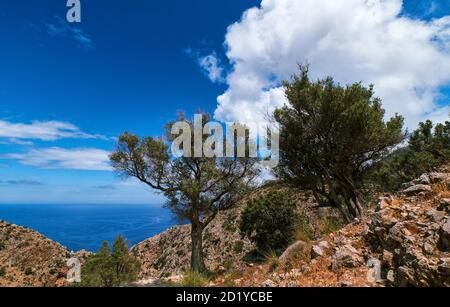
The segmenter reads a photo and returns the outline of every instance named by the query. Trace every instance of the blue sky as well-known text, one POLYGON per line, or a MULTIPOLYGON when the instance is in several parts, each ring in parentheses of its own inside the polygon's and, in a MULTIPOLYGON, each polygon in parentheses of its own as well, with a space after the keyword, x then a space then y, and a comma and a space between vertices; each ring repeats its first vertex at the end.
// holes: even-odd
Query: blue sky
MULTIPOLYGON (((0 203, 142 203, 159 204, 164 200, 148 189, 131 181, 123 181, 112 173, 104 162, 104 154, 114 148, 114 137, 127 130, 142 135, 160 135, 166 122, 173 119, 179 109, 190 113, 199 110, 215 113, 219 119, 239 119, 241 100, 237 97, 240 92, 234 80, 240 80, 238 73, 251 71, 252 77, 261 71, 266 75, 276 74, 279 79, 285 78, 287 71, 267 72, 258 68, 264 61, 252 63, 233 38, 242 35, 242 42, 249 43, 253 27, 246 29, 244 25, 259 22, 273 9, 272 0, 259 7, 260 18, 240 18, 248 8, 261 5, 259 0, 168 0, 164 1, 82 0, 82 24, 68 24, 65 20, 66 0, 2 0, 0 4, 0 178, 0 203), (233 118, 227 110, 231 104, 238 115, 233 118), (219 108, 217 98, 220 94, 224 97, 219 108), (240 23, 235 27, 227 28, 235 22, 240 23)), ((414 1, 405 1, 400 15, 411 20, 429 22, 450 14, 450 1, 414 1)), ((435 92, 437 87, 440 94, 429 98, 438 105, 447 106, 447 76, 443 72, 442 77, 423 91, 435 92)), ((281 53, 276 58, 270 53, 260 56, 282 64, 290 52, 281 53)), ((443 114, 443 110, 430 106, 419 114, 443 114)), ((298 59, 292 59, 293 63, 309 59, 299 54, 298 59)), ((251 57, 257 59, 262 50, 257 50, 251 57)))

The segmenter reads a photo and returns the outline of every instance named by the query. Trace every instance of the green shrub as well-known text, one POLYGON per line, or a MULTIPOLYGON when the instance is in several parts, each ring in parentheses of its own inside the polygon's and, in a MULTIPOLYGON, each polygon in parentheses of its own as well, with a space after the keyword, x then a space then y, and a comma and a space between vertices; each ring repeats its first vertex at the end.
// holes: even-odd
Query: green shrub
POLYGON ((259 252, 264 254, 270 251, 275 251, 279 252, 289 245, 293 240, 297 215, 295 211, 296 207, 295 203, 287 196, 281 192, 270 192, 265 196, 257 198, 248 202, 242 214, 240 222, 240 230, 242 235, 248 237, 256 246, 259 252))
POLYGON ((200 273, 193 271, 187 271, 183 276, 182 280, 180 282, 180 286, 183 287, 193 288, 204 287, 207 285, 208 281, 207 277, 204 275, 200 273))
POLYGON ((295 227, 294 237, 296 241, 301 241, 308 242, 314 239, 314 232, 308 220, 305 216, 301 215, 300 214, 297 218, 296 222, 295 227))
POLYGON ((344 225, 343 221, 338 218, 329 217, 324 219, 320 221, 319 226, 319 228, 320 236, 324 236, 337 231, 341 229, 344 225))
POLYGON ((121 235, 113 243, 113 248, 111 250, 108 242, 104 242, 99 252, 95 255, 88 258, 82 267, 82 279, 81 286, 88 287, 110 287, 119 286, 136 280, 139 269, 139 263, 129 251, 128 246, 125 240, 121 235))
POLYGON ((369 183, 373 183, 382 191, 389 192, 396 191, 401 188, 402 183, 408 182, 418 177, 422 174, 430 171, 446 163, 450 160, 450 122, 434 125, 430 120, 419 124, 419 128, 413 132, 409 139, 408 145, 395 151, 385 159, 379 163, 375 164, 368 180, 369 183))
POLYGON ((32 275, 33 273, 33 272, 32 268, 28 267, 29 268, 26 268, 24 272, 26 276, 27 275, 32 275))
POLYGON ((244 246, 244 242, 242 241, 236 241, 234 244, 233 251, 236 253, 241 253, 243 250, 244 246))
POLYGON ((0 277, 3 277, 5 275, 6 271, 4 267, 0 267, 0 277))

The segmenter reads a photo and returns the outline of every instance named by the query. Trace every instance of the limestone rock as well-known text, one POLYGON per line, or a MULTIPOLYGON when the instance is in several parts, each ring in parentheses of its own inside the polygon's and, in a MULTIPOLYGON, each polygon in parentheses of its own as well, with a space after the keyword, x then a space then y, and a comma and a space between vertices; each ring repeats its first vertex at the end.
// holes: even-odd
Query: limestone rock
POLYGON ((384 250, 382 255, 383 265, 390 268, 393 267, 394 263, 394 257, 393 253, 390 252, 386 250, 384 250))
POLYGON ((450 174, 448 173, 435 173, 437 172, 428 174, 428 176, 431 182, 432 183, 434 184, 439 183, 450 180, 450 174))
POLYGON ((403 191, 404 193, 405 194, 409 196, 421 194, 419 193, 431 193, 432 191, 432 190, 431 186, 422 184, 417 184, 410 187, 403 191))
POLYGON ((324 250, 318 245, 314 245, 311 250, 311 259, 315 259, 324 255, 324 250))
POLYGON ((340 268, 351 268, 356 267, 364 263, 363 258, 358 250, 357 250, 351 245, 347 244, 337 249, 332 261, 332 270, 336 270, 340 268))
POLYGON ((446 276, 450 276, 450 258, 441 258, 438 266, 438 270, 442 275, 446 276))
POLYGON ((441 228, 440 231, 440 247, 442 251, 446 252, 450 252, 450 219, 448 220, 447 220, 441 228))
POLYGON ((398 284, 400 287, 417 286, 418 284, 414 275, 414 270, 408 267, 402 266, 397 269, 397 272, 398 284))
POLYGON ((271 280, 265 280, 261 285, 261 287, 266 288, 272 288, 276 287, 276 283, 271 280))
POLYGON ((440 200, 440 203, 437 209, 439 211, 441 211, 450 212, 450 200, 449 198, 445 198, 440 200))
POLYGON ((378 212, 387 208, 391 206, 392 198, 390 197, 381 197, 377 200, 376 211, 378 212))
POLYGON ((431 183, 430 177, 426 174, 424 174, 419 177, 419 178, 414 180, 413 183, 417 185, 418 184, 426 185, 430 185, 431 183))
POLYGON ((432 209, 427 211, 427 216, 434 222, 439 223, 444 220, 444 219, 448 217, 447 213, 442 211, 434 210, 436 209, 432 209))
POLYGON ((386 280, 391 284, 394 284, 395 280, 395 274, 393 270, 389 270, 386 276, 386 280))
POLYGON ((298 241, 292 245, 286 249, 286 250, 279 258, 280 262, 284 264, 284 263, 288 263, 294 260, 301 254, 307 254, 307 244, 302 241, 298 241))

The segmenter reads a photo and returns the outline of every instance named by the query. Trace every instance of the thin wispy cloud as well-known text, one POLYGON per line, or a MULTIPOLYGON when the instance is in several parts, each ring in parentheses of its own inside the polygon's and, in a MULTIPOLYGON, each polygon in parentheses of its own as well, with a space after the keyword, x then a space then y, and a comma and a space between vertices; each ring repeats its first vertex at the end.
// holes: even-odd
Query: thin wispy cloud
POLYGON ((59 121, 34 121, 30 123, 15 123, 8 121, 0 120, 0 142, 17 144, 22 145, 31 145, 31 140, 52 141, 68 138, 93 139, 107 139, 107 137, 100 135, 86 133, 76 126, 70 123, 59 121))
POLYGON ((220 60, 215 52, 206 55, 202 55, 198 52, 189 48, 184 50, 184 53, 196 60, 201 69, 210 80, 215 83, 225 83, 225 70, 220 60))
POLYGON ((44 183, 40 181, 34 180, 21 179, 19 180, 12 180, 0 181, 0 184, 8 185, 13 186, 40 186, 44 185, 44 183))
POLYGON ((6 159, 17 160, 20 164, 47 169, 61 169, 78 170, 101 171, 111 171, 112 169, 109 163, 109 156, 110 152, 103 150, 92 148, 87 148, 67 149, 56 147, 48 148, 32 149, 23 153, 14 153, 6 154, 0 157, 6 159))
POLYGON ((56 16, 55 18, 55 22, 46 24, 46 29, 48 34, 53 36, 58 37, 68 38, 72 40, 80 47, 84 49, 94 49, 94 44, 92 38, 88 35, 80 28, 73 26, 66 22, 62 17, 56 16))
POLYGON ((116 188, 116 186, 112 185, 100 185, 96 186, 93 186, 94 189, 105 190, 115 190, 116 188))

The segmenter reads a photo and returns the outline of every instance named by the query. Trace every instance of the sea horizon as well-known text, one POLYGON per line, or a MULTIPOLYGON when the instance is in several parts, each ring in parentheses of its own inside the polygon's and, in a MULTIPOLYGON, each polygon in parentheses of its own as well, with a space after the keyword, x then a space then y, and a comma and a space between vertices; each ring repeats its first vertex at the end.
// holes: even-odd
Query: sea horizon
POLYGON ((119 235, 124 236, 131 246, 166 230, 173 226, 181 224, 168 209, 164 208, 160 205, 130 204, 58 204, 54 203, 46 204, 0 204, 0 220, 20 226, 29 228, 64 246, 71 251, 76 252, 82 250, 97 252, 104 241, 112 242, 119 235))

